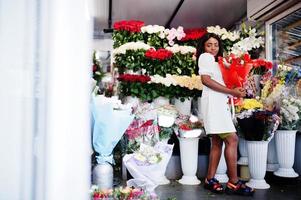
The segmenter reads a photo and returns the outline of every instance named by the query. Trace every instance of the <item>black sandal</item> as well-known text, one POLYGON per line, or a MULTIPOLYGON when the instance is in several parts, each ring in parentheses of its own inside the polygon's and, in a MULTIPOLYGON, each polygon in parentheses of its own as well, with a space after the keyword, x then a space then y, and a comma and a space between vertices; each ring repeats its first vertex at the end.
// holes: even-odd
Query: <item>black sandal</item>
POLYGON ((218 194, 222 194, 224 192, 224 188, 223 187, 216 178, 212 178, 208 180, 206 177, 205 181, 204 188, 209 190, 214 193, 218 194))
POLYGON ((255 191, 254 189, 247 186, 246 186, 244 181, 239 180, 236 184, 234 184, 230 182, 227 183, 226 188, 225 190, 226 194, 233 194, 245 196, 251 196, 253 195, 255 191))

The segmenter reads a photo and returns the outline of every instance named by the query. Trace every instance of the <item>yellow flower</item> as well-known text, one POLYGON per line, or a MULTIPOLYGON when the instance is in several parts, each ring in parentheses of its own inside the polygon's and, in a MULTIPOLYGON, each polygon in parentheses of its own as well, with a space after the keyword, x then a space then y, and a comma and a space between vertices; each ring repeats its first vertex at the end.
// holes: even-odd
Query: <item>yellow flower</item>
POLYGON ((261 109, 263 108, 263 104, 257 100, 255 99, 245 99, 243 100, 242 109, 246 110, 255 109, 261 109))

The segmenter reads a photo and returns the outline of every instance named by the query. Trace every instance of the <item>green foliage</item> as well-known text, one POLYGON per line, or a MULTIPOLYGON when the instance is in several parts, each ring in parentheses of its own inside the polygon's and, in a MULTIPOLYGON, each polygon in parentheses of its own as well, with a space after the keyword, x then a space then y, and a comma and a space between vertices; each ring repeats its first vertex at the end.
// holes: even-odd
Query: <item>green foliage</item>
POLYGON ((94 51, 93 54, 93 67, 92 65, 93 69, 92 68, 93 72, 92 76, 95 81, 96 79, 96 85, 100 85, 99 84, 104 76, 105 76, 105 72, 102 71, 102 65, 101 61, 96 58, 96 51, 94 51))
POLYGON ((147 62, 146 64, 146 59, 144 55, 145 54, 145 50, 142 49, 134 51, 135 50, 127 50, 125 54, 119 54, 115 55, 115 67, 117 67, 120 74, 123 74, 126 70, 130 70, 137 71, 141 69, 146 68, 147 62))
POLYGON ((147 71, 148 75, 157 75, 155 74, 165 77, 167 73, 168 74, 179 75, 186 75, 191 76, 191 74, 194 74, 196 63, 192 58, 192 53, 186 54, 176 53, 170 58, 165 60, 161 60, 145 58, 145 68, 147 71))
POLYGON ((154 33, 152 34, 146 33, 143 34, 144 38, 144 42, 149 45, 157 49, 162 48, 164 48, 168 46, 168 42, 166 38, 164 39, 163 39, 159 37, 159 33, 154 33))
POLYGON ((149 84, 148 83, 132 82, 121 82, 119 85, 119 90, 122 96, 122 97, 127 96, 132 96, 140 98, 143 101, 149 101, 161 96, 169 99, 174 98, 179 98, 182 102, 183 100, 184 102, 185 98, 193 97, 200 97, 201 95, 201 91, 196 89, 192 90, 178 86, 174 86, 172 85, 168 87, 167 87, 162 84, 153 83, 149 84))
POLYGON ((164 139, 169 139, 170 137, 173 133, 173 127, 160 127, 159 137, 161 140, 164 139))
POLYGON ((126 43, 131 42, 144 41, 143 34, 144 33, 138 32, 131 32, 123 30, 124 31, 118 31, 114 30, 113 33, 112 37, 114 42, 113 47, 116 48, 117 48, 122 45, 126 43))

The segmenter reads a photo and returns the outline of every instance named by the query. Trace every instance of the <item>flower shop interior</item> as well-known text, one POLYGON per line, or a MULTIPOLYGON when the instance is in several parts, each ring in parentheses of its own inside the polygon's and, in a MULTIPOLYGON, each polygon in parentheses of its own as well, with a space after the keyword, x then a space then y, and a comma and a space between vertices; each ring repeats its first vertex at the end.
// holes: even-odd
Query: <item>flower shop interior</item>
MULTIPOLYGON (((0 143, 1 156, 0 187, 0 199, 6 200, 113 199, 129 200, 134 199, 179 199, 242 199, 237 195, 217 194, 204 188, 209 160, 211 141, 204 128, 204 118, 201 113, 203 84, 198 69, 198 45, 205 33, 215 33, 219 38, 224 50, 223 55, 217 60, 226 88, 242 87, 247 95, 243 98, 229 97, 228 107, 238 135, 237 156, 237 173, 242 184, 255 189, 253 196, 245 199, 301 199, 301 77, 301 0, 151 0, 13 0, 0 2, 0 62, 1 70, 0 131, 3 137, 0 143)), ((223 144, 220 160, 214 176, 225 188, 229 179, 225 152, 226 144, 223 144)))

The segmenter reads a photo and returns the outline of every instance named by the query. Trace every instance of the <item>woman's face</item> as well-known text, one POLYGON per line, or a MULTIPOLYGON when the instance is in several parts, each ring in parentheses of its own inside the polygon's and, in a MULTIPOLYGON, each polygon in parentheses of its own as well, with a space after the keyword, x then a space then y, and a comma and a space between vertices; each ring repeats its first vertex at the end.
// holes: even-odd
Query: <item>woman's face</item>
POLYGON ((205 52, 212 54, 214 56, 216 56, 218 54, 219 48, 218 40, 212 37, 210 38, 205 43, 205 52))

